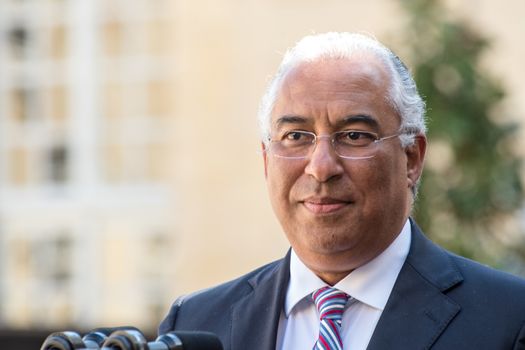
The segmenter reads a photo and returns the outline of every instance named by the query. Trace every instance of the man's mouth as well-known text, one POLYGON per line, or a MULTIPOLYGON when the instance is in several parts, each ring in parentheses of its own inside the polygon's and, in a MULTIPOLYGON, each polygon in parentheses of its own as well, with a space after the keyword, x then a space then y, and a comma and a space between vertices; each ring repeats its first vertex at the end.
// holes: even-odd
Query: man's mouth
POLYGON ((327 197, 318 197, 320 198, 314 197, 316 198, 308 198, 302 202, 305 207, 310 211, 315 214, 328 214, 336 212, 340 210, 345 207, 352 203, 349 201, 343 200, 327 197))

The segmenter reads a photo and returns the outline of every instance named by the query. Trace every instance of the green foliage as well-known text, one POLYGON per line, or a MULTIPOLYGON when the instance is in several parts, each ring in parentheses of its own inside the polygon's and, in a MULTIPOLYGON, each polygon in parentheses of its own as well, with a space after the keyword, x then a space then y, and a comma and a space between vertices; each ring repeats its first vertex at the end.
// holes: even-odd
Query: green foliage
POLYGON ((434 240, 463 255, 494 265, 509 268, 504 252, 511 249, 525 262, 524 245, 519 232, 505 232, 503 226, 522 204, 523 190, 520 175, 521 161, 514 151, 516 125, 509 123, 501 111, 500 103, 504 96, 504 91, 498 82, 484 71, 480 64, 480 58, 489 43, 483 36, 459 21, 448 20, 438 1, 418 0, 405 0, 400 3, 406 8, 410 18, 407 44, 410 48, 413 61, 413 72, 420 91, 427 103, 429 126, 428 134, 430 153, 421 184, 415 216, 417 221, 434 240))

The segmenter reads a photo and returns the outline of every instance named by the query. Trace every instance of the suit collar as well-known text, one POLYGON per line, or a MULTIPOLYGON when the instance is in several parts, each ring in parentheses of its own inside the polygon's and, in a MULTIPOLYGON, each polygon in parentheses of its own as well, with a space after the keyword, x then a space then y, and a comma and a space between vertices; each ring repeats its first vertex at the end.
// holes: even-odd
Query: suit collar
MULTIPOLYGON (((462 282, 463 278, 450 258, 448 253, 427 239, 412 220, 412 237, 410 251, 398 277, 384 311, 377 325, 367 350, 418 349, 429 349, 460 310, 460 306, 443 293, 462 282)), ((289 279, 289 271, 290 251, 287 256, 268 271, 257 274, 248 281, 253 291, 232 306, 231 341, 231 350, 247 349, 268 350, 275 350, 279 318, 283 307, 286 290, 289 279)))
POLYGON ((463 281, 463 277, 451 259, 449 253, 426 238, 417 225, 411 220, 412 228, 412 242, 410 251, 406 261, 409 264, 433 285, 443 292, 459 283, 463 281))
POLYGON ((284 303, 285 295, 289 278, 290 250, 285 258, 271 268, 271 270, 264 273, 257 274, 248 281, 254 290, 232 306, 231 341, 231 350, 255 349, 260 350, 274 350, 276 346, 276 341, 279 319, 284 303))
MULTIPOLYGON (((405 261, 410 249, 411 233, 411 225, 408 218, 401 232, 395 239, 383 252, 367 263, 357 268, 332 287, 344 292, 360 302, 378 310, 383 310, 386 304, 398 275, 405 261)), ((290 279, 285 299, 284 310, 287 318, 297 304, 311 298, 311 293, 327 284, 321 279, 301 261, 292 248, 290 263, 290 279)))
POLYGON ((443 293, 461 282, 463 278, 446 252, 427 239, 412 221, 412 240, 409 254, 401 271, 367 349, 371 350, 402 349, 429 349, 460 310, 460 306, 450 299, 443 293))

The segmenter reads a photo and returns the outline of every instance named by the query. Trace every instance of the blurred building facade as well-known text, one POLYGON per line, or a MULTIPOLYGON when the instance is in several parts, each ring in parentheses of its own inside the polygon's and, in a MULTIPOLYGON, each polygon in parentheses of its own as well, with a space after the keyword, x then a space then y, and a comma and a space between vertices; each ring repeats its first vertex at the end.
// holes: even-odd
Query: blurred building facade
MULTIPOLYGON (((104 325, 131 324, 152 330, 177 295, 218 283, 285 254, 287 244, 267 200, 255 117, 259 98, 286 48, 307 33, 335 30, 368 32, 393 45, 404 24, 404 16, 394 0, 351 2, 344 0, 317 1, 205 0, 0 0, 0 205, 0 326, 64 328, 69 325, 86 328, 104 325)), ((507 37, 521 38, 525 27, 506 34, 499 25, 525 11, 522 0, 509 1, 503 10, 494 1, 446 1, 457 16, 466 16, 493 36, 502 55, 492 51, 487 66, 510 79, 510 107, 525 117, 525 99, 518 98, 525 90, 523 74, 511 74, 525 59, 524 51, 507 37), (477 13, 466 15, 474 5, 477 13)))
POLYGON ((155 324, 164 310, 169 291, 166 285, 170 276, 159 267, 171 255, 169 248, 173 238, 171 221, 173 200, 168 183, 168 153, 171 111, 169 106, 172 80, 168 66, 171 62, 167 39, 171 21, 168 1, 135 1, 132 7, 125 1, 84 1, 68 0, 4 1, 0 2, 0 107, 0 324, 6 327, 58 327, 70 324, 85 327, 98 324, 155 324))

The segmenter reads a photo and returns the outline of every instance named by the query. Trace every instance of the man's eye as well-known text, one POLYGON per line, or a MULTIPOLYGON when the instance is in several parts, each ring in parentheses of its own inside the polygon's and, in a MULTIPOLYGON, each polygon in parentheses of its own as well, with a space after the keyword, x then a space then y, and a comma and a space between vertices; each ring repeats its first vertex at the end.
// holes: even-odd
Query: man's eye
POLYGON ((306 147, 314 143, 315 136, 307 132, 297 131, 290 131, 285 133, 282 137, 280 142, 281 146, 289 148, 296 147, 294 148, 302 147, 306 147))
POLYGON ((299 132, 295 131, 291 131, 293 132, 289 132, 284 135, 283 140, 288 141, 300 141, 305 139, 306 138, 307 138, 304 133, 299 132))
POLYGON ((377 139, 374 134, 368 132, 362 131, 348 130, 350 131, 344 131, 338 134, 337 141, 343 144, 347 144, 355 146, 365 146, 371 143, 377 139))
POLYGON ((374 139, 372 134, 366 132, 356 131, 350 131, 348 132, 347 133, 347 137, 353 140, 357 140, 362 138, 373 139, 374 139))

